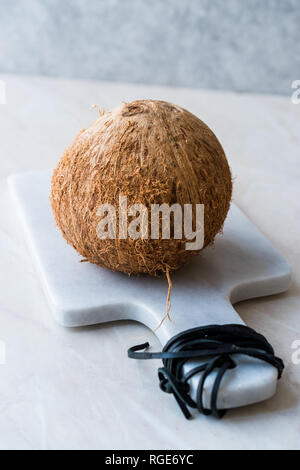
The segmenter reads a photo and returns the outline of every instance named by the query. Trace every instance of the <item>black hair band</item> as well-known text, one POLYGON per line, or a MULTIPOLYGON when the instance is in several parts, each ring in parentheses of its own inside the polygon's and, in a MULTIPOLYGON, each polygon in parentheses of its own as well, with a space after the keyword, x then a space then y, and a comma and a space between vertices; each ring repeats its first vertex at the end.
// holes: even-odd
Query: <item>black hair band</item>
POLYGON ((223 377, 227 370, 235 368, 236 364, 231 356, 240 354, 260 359, 274 366, 278 372, 278 379, 280 379, 284 368, 283 361, 274 355, 274 350, 265 337, 247 326, 236 324, 229 324, 225 325, 210 325, 187 330, 171 338, 164 347, 162 352, 138 352, 149 348, 149 342, 128 349, 128 358, 145 360, 154 359, 162 359, 164 367, 158 369, 158 374, 161 391, 173 394, 184 415, 189 420, 192 415, 187 407, 196 408, 202 413, 220 418, 228 411, 217 409, 218 392, 223 377), (203 395, 205 380, 214 369, 218 369, 211 395, 210 409, 205 408, 203 404, 203 395), (188 380, 199 372, 203 372, 197 388, 196 402, 190 397, 188 380), (205 358, 209 360, 183 374, 182 369, 184 364, 189 360, 205 358))

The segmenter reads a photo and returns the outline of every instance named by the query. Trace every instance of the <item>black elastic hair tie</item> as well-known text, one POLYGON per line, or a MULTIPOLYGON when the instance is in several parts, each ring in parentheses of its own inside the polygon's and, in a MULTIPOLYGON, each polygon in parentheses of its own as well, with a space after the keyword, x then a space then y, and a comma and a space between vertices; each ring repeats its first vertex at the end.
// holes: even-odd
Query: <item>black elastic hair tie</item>
POLYGON ((237 367, 231 356, 241 354, 260 359, 274 366, 278 372, 278 379, 280 379, 284 368, 283 361, 274 355, 274 350, 265 337, 246 326, 237 324, 229 324, 225 325, 211 325, 187 330, 171 338, 164 347, 162 352, 138 352, 149 348, 149 342, 128 349, 128 357, 134 359, 162 359, 164 367, 158 369, 158 374, 161 391, 173 394, 186 419, 192 418, 188 407, 195 408, 205 415, 211 414, 219 419, 225 414, 226 410, 219 410, 217 406, 218 392, 223 377, 227 370, 237 367), (205 380, 214 369, 218 369, 211 395, 211 410, 203 407, 203 393, 205 380), (197 388, 196 402, 190 397, 188 380, 199 372, 203 372, 197 388), (209 360, 194 368, 184 375, 181 368, 187 361, 200 358, 209 360))

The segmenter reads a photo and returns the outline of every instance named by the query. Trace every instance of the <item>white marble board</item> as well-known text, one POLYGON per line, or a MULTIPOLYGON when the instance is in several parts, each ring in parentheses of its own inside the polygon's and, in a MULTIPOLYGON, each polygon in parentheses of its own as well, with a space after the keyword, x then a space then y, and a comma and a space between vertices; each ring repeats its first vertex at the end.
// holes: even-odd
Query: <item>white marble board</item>
MULTIPOLYGON (((167 284, 165 279, 158 279, 147 276, 129 277, 120 273, 114 273, 87 263, 80 263, 80 256, 65 242, 55 224, 49 202, 51 172, 43 171, 10 176, 9 183, 12 194, 22 220, 24 230, 44 288, 56 320, 63 326, 76 327, 123 319, 139 320, 153 330, 160 322, 165 310, 167 284)), ((178 332, 201 325, 233 323, 243 323, 232 306, 235 302, 251 298, 275 294, 287 290, 290 282, 290 268, 285 260, 238 208, 233 204, 224 227, 224 234, 217 237, 215 247, 207 249, 187 265, 172 275, 173 288, 172 297, 171 322, 165 321, 156 333, 162 344, 178 332)), ((277 371, 271 366, 259 360, 236 356, 241 367, 226 372, 219 391, 218 406, 224 408, 236 407, 264 400, 275 394, 277 381, 277 371)), ((215 374, 211 374, 205 388, 204 403, 209 408, 211 388, 215 374)), ((200 378, 195 375, 191 382, 192 395, 200 378)), ((187 364, 186 368, 194 366, 195 362, 187 364)))

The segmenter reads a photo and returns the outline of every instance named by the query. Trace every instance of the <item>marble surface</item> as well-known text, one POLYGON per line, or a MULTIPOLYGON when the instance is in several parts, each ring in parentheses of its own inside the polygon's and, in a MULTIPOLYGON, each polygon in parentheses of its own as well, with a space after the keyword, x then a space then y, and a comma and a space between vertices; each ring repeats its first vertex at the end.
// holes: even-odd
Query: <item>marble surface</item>
MULTIPOLYGON (((0 448, 27 449, 161 448, 166 449, 300 449, 300 364, 292 363, 293 342, 300 339, 299 285, 300 277, 299 224, 299 158, 300 140, 299 131, 300 105, 293 105, 289 98, 249 95, 170 88, 7 76, 0 76, 6 82, 7 104, 0 106, 0 284, 0 340, 6 351, 5 365, 0 363, 0 448), (61 153, 79 130, 94 119, 96 111, 88 110, 93 102, 108 109, 122 101, 148 97, 169 100, 189 109, 209 124, 221 141, 228 156, 235 179, 234 200, 286 258, 292 267, 293 284, 287 293, 239 303, 234 306, 246 324, 266 335, 286 364, 286 370, 275 397, 263 403, 232 411, 221 422, 200 415, 190 423, 183 420, 174 401, 159 391, 154 377, 160 361, 142 363, 128 360, 124 352, 142 336, 148 333, 143 325, 127 322, 74 329, 61 328, 53 319, 25 242, 24 234, 10 199, 6 178, 11 173, 54 167, 61 153), (151 407, 145 406, 151 399, 151 407)), ((151 341, 153 347, 160 348, 154 336, 151 341)))
MULTIPOLYGON (((162 348, 172 338, 184 331, 207 325, 241 324, 242 320, 232 306, 232 302, 285 292, 290 286, 290 267, 285 260, 239 209, 236 205, 232 204, 223 229, 223 235, 216 237, 214 248, 207 249, 185 266, 172 274, 171 321, 161 322, 165 313, 168 284, 166 277, 156 278, 149 276, 129 276, 103 269, 89 263, 80 263, 81 258, 75 250, 66 243, 55 223, 49 200, 51 188, 51 171, 32 171, 10 176, 8 180, 12 198, 19 216, 41 282, 53 314, 58 323, 66 327, 85 326, 121 320, 135 320, 147 326, 159 338, 162 348)), ((278 372, 275 367, 257 358, 237 355, 233 357, 237 367, 227 371, 219 387, 217 402, 218 409, 230 409, 259 402, 270 398, 277 392, 278 372)), ((213 386, 217 375, 216 369, 209 376, 205 382, 203 394, 203 406, 210 410, 213 386)), ((197 390, 204 372, 199 372, 189 381, 190 395, 196 402, 197 390)), ((181 370, 185 374, 205 361, 199 359, 187 362, 181 370)))
POLYGON ((292 81, 299 78, 300 56, 298 52, 300 12, 300 0, 213 0, 101 0, 0 0, 0 71, 8 73, 22 73, 81 78, 206 88, 290 94, 292 81))

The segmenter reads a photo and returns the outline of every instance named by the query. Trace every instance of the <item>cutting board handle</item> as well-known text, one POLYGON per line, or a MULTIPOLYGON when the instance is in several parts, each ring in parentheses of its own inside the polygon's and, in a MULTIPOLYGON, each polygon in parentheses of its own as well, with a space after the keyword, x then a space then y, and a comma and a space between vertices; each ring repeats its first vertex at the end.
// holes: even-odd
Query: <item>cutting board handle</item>
POLYGON ((246 357, 262 361, 277 370, 277 379, 281 378, 284 367, 283 361, 275 356, 273 348, 264 337, 245 325, 235 324, 227 325, 211 325, 191 329, 178 334, 170 339, 161 352, 139 352, 149 348, 149 342, 128 349, 128 357, 134 359, 162 359, 163 365, 158 371, 161 390, 173 395, 187 420, 192 417, 188 407, 196 408, 203 414, 207 415, 211 414, 217 418, 223 417, 226 411, 225 401, 220 399, 219 394, 223 378, 227 372, 238 367, 239 361, 234 360, 239 356, 246 357), (209 405, 204 403, 206 381, 215 371, 215 376, 209 391, 209 405))

